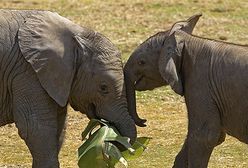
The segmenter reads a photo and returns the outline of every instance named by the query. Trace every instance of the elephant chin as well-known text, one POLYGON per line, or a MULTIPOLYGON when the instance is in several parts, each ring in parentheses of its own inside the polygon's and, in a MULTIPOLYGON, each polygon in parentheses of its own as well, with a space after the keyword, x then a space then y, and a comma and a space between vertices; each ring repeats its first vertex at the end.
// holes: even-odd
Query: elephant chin
POLYGON ((136 82, 135 82, 134 86, 135 90, 140 91, 152 90, 159 87, 166 85, 167 84, 163 81, 159 81, 151 78, 143 77, 141 78, 143 79, 141 79, 136 82))
POLYGON ((86 116, 90 119, 98 119, 97 115, 96 114, 96 109, 95 105, 91 103, 89 106, 89 110, 86 112, 86 116))

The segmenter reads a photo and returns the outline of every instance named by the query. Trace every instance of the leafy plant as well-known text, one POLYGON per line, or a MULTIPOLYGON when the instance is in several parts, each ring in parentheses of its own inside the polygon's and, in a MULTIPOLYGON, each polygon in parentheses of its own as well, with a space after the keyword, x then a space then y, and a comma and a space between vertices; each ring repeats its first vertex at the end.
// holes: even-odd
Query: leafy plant
POLYGON ((80 168, 84 168, 88 167, 93 168, 114 168, 117 162, 121 162, 126 168, 128 166, 127 161, 128 160, 134 159, 140 156, 146 148, 145 146, 149 143, 150 138, 144 137, 137 138, 136 142, 132 146, 130 143, 130 139, 126 137, 122 137, 115 127, 111 126, 107 121, 92 119, 82 133, 82 139, 86 140, 78 149, 78 158, 79 156, 78 165, 80 168), (126 150, 122 152, 115 146, 116 142, 124 146, 126 150), (85 138, 88 136, 88 139, 85 138), (100 128, 96 128, 100 126, 100 128))

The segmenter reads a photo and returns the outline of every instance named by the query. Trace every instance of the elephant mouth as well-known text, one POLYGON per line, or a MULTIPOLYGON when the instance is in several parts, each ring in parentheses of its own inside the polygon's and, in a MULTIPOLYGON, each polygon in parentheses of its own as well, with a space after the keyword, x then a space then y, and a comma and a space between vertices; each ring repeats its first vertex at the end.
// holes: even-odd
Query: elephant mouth
POLYGON ((135 90, 141 91, 148 90, 153 90, 155 88, 165 85, 164 81, 157 80, 151 77, 145 76, 146 75, 142 75, 134 82, 134 86, 135 90))
POLYGON ((92 102, 89 106, 89 108, 86 114, 89 119, 98 119, 97 115, 96 114, 96 107, 92 102))
POLYGON ((136 88, 139 84, 140 82, 141 84, 141 82, 144 77, 143 75, 139 77, 138 80, 137 79, 134 83, 134 87, 136 88))

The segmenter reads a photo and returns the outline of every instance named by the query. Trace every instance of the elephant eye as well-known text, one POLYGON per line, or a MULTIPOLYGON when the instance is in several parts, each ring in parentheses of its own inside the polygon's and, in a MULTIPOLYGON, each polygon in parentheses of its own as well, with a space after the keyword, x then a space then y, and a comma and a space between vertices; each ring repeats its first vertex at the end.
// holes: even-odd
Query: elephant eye
POLYGON ((144 65, 145 63, 145 61, 143 60, 139 60, 138 63, 138 65, 144 65))
POLYGON ((108 94, 109 93, 108 88, 109 87, 105 84, 101 84, 100 87, 100 92, 103 94, 108 94))

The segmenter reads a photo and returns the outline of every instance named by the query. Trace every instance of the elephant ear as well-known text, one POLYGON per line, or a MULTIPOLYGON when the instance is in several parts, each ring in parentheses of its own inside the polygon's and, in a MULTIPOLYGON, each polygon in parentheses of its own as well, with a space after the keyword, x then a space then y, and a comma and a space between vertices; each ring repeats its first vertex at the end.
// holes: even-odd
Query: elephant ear
POLYGON ((75 70, 75 63, 74 48, 75 42, 73 42, 73 32, 71 26, 75 30, 76 25, 70 21, 60 16, 56 13, 50 12, 41 12, 38 14, 29 16, 20 27, 18 34, 18 40, 21 51, 23 55, 27 62, 29 62, 36 73, 40 82, 42 86, 53 99, 61 106, 65 106, 67 103, 75 70))
POLYGON ((191 34, 197 22, 202 15, 201 14, 197 14, 192 16, 188 19, 185 21, 181 21, 174 24, 169 32, 169 34, 168 38, 166 38, 162 47, 161 54, 159 60, 159 69, 160 73, 163 78, 171 87, 176 93, 183 96, 183 86, 181 77, 180 73, 181 69, 182 51, 184 46, 184 41, 177 31, 180 30, 191 34))
POLYGON ((159 70, 162 77, 166 82, 166 83, 170 85, 173 90, 178 94, 182 96, 183 96, 183 88, 181 76, 179 72, 180 72, 181 66, 181 55, 184 45, 183 41, 180 41, 180 39, 176 39, 175 35, 174 34, 170 36, 167 39, 166 43, 161 52, 159 60, 159 70))
POLYGON ((199 19, 202 15, 203 14, 197 14, 195 15, 194 15, 189 18, 185 21, 180 21, 175 23, 172 27, 170 31, 170 34, 169 35, 173 34, 176 31, 180 29, 190 34, 192 33, 195 26, 199 19))

